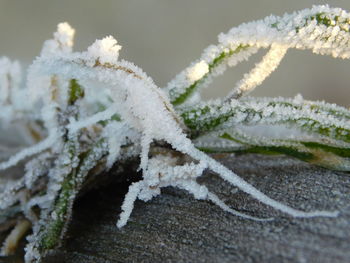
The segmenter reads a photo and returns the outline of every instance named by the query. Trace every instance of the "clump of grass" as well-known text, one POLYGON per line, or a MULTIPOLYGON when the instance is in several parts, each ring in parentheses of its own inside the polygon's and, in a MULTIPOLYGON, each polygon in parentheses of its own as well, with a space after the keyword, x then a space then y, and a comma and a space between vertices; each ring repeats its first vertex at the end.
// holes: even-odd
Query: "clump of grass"
MULTIPOLYGON (((272 154, 286 154, 310 163, 337 170, 350 171, 350 146, 350 110, 323 102, 305 101, 300 95, 293 99, 275 98, 255 98, 246 96, 275 70, 289 48, 311 49, 314 53, 349 59, 350 55, 350 15, 341 9, 333 9, 326 6, 318 6, 281 17, 271 16, 263 20, 241 25, 219 36, 219 44, 208 47, 199 59, 178 75, 163 89, 158 88, 150 77, 132 63, 119 59, 120 47, 112 36, 97 40, 84 52, 72 52, 74 30, 66 23, 59 24, 53 38, 45 42, 41 54, 28 69, 25 88, 20 88, 21 77, 18 62, 12 62, 6 58, 0 59, 1 120, 9 125, 21 125, 34 145, 18 152, 0 165, 2 170, 26 161, 25 172, 22 178, 10 180, 1 186, 0 205, 4 218, 26 217, 5 243, 16 240, 31 226, 34 233, 27 238, 26 262, 40 262, 43 255, 59 246, 72 213, 72 204, 84 185, 117 163, 130 158, 139 158, 143 176, 142 180, 131 185, 124 201, 117 227, 124 227, 130 216, 136 199, 147 201, 160 194, 160 188, 168 186, 179 187, 193 194, 195 198, 209 200, 228 212, 247 219, 262 221, 270 220, 243 214, 229 207, 203 185, 198 184, 196 180, 206 169, 211 169, 227 182, 239 188, 265 204, 295 217, 336 216, 339 212, 325 211, 304 212, 290 207, 270 198, 210 157, 206 152, 230 152, 272 154), (227 66, 234 66, 256 52, 261 48, 270 48, 262 60, 240 81, 226 97, 215 101, 201 101, 198 95, 201 88, 210 84, 214 77, 224 72, 227 66)), ((4 245, 3 254, 11 253, 4 245)))

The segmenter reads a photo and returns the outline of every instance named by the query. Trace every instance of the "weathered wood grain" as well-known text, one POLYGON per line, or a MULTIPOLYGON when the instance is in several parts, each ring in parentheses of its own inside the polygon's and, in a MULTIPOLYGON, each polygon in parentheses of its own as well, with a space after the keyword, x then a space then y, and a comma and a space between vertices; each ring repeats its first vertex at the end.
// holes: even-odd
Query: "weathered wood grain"
POLYGON ((230 215, 209 202, 196 200, 190 195, 180 190, 171 188, 164 189, 162 195, 147 203, 137 201, 131 219, 123 229, 119 230, 115 225, 120 211, 120 206, 128 184, 112 184, 102 189, 92 191, 76 202, 73 217, 67 237, 62 248, 47 257, 44 262, 90 263, 115 262, 334 262, 350 262, 350 174, 326 170, 285 157, 250 155, 235 156, 215 155, 217 159, 227 165, 252 184, 270 196, 294 207, 305 210, 325 209, 342 211, 338 218, 294 219, 261 204, 235 188, 228 185, 216 176, 208 172, 199 180, 216 193, 232 207, 255 216, 266 217, 274 216, 275 220, 271 222, 257 222, 243 219, 230 215))

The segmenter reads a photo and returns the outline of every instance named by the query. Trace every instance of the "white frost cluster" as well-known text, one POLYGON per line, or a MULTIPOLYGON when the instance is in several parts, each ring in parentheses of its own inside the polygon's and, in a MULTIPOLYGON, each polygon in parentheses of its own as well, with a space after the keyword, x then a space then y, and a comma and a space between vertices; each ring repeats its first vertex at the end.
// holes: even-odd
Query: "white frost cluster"
MULTIPOLYGON (((29 239, 26 255, 27 262, 40 260, 39 241, 46 223, 61 219, 68 221, 69 214, 58 214, 67 207, 58 207, 54 212, 55 204, 67 179, 74 176, 74 189, 70 189, 66 206, 71 206, 77 193, 92 169, 98 167, 100 171, 109 169, 117 162, 126 158, 139 156, 143 179, 131 185, 123 203, 118 227, 125 226, 130 216, 136 199, 147 201, 160 194, 161 188, 171 186, 183 189, 193 194, 195 198, 209 200, 230 213, 253 220, 264 220, 240 213, 230 208, 204 186, 195 182, 205 169, 210 169, 223 179, 265 204, 295 217, 336 216, 337 212, 320 211, 306 212, 297 210, 270 198, 211 157, 196 148, 193 142, 187 137, 183 119, 173 107, 168 96, 175 98, 189 86, 197 83, 206 84, 205 78, 222 73, 227 65, 232 66, 245 59, 262 47, 271 49, 259 64, 237 84, 233 97, 238 97, 250 91, 262 82, 278 65, 288 48, 312 48, 314 52, 346 58, 350 56, 348 27, 345 23, 328 27, 311 18, 322 11, 325 17, 338 15, 344 20, 350 17, 341 10, 324 7, 315 8, 279 18, 272 16, 262 21, 245 24, 219 37, 220 45, 208 47, 200 59, 170 82, 165 91, 158 88, 150 77, 132 63, 118 59, 120 47, 112 36, 96 41, 84 52, 72 52, 74 30, 66 23, 59 24, 53 39, 46 41, 40 56, 33 62, 28 71, 26 87, 23 92, 29 99, 22 113, 24 121, 33 121, 46 132, 38 135, 31 129, 32 137, 46 136, 36 144, 19 152, 0 164, 0 170, 6 169, 34 155, 38 157, 27 163, 25 176, 5 186, 5 195, 0 195, 0 207, 5 209, 20 201, 24 215, 33 222, 33 234, 29 239), (150 155, 153 145, 165 142, 172 146, 163 153, 150 155), (27 188, 34 195, 26 202, 17 192, 27 188), (42 210, 39 219, 30 211, 35 205, 42 210), (38 181, 45 184, 44 194, 37 194, 38 181), (181 157, 174 157, 168 154, 174 151, 181 153, 181 157), (219 64, 218 57, 230 54, 219 64), (36 113, 32 116, 25 112, 30 108, 36 113)), ((277 101, 260 99, 252 100, 233 100, 226 104, 212 102, 189 113, 189 118, 198 120, 198 128, 204 130, 207 120, 225 114, 228 120, 219 128, 225 129, 239 123, 254 124, 278 124, 288 121, 292 116, 302 122, 307 118, 317 119, 319 127, 335 125, 341 129, 350 130, 349 122, 344 121, 348 111, 337 110, 339 116, 330 117, 311 107, 301 111, 294 108, 303 102, 300 98, 292 101, 277 101), (209 111, 207 115, 203 114, 204 109, 209 111), (292 107, 285 107, 290 102, 292 107)), ((12 83, 18 83, 17 68, 4 58, 0 63, 1 107, 5 105, 10 98, 12 83)), ((332 110, 332 106, 320 103, 316 107, 332 110)))
POLYGON ((116 44, 118 43, 117 42, 111 35, 100 40, 96 40, 95 43, 88 48, 88 53, 94 61, 98 60, 101 64, 109 63, 113 64, 117 63, 119 55, 119 51, 121 48, 121 46, 116 44))
POLYGON ((346 59, 350 59, 350 39, 349 35, 350 25, 350 15, 340 8, 331 8, 327 6, 314 6, 313 8, 304 10, 290 14, 286 14, 282 17, 270 16, 262 20, 246 23, 232 29, 226 34, 221 33, 218 38, 220 43, 216 46, 212 45, 205 49, 199 60, 194 65, 204 61, 211 69, 201 77, 192 79, 187 77, 188 72, 193 68, 193 64, 176 76, 173 80, 168 83, 166 90, 171 100, 180 104, 185 101, 177 102, 177 100, 187 92, 192 85, 196 86, 195 90, 191 91, 191 94, 198 92, 198 89, 206 86, 211 83, 212 78, 224 72, 227 66, 235 66, 240 62, 247 59, 261 48, 272 48, 260 64, 247 76, 246 76, 236 85, 235 90, 231 95, 241 94, 245 94, 245 91, 251 91, 253 86, 259 85, 278 65, 284 54, 290 48, 303 49, 309 49, 318 54, 331 56, 346 59))
POLYGON ((187 77, 188 78, 190 82, 194 82, 200 79, 206 74, 209 72, 209 68, 208 64, 204 61, 202 60, 194 65, 194 66, 189 68, 188 70, 187 77))
POLYGON ((114 65, 114 70, 109 67, 99 66, 100 67, 89 66, 84 59, 85 54, 72 54, 71 58, 60 56, 40 59, 35 62, 42 70, 42 74, 64 75, 65 77, 86 80, 97 80, 110 86, 106 87, 111 90, 111 98, 117 107, 118 112, 129 127, 141 133, 141 162, 140 167, 143 171, 144 175, 144 180, 132 185, 128 194, 122 207, 124 211, 118 226, 122 226, 128 217, 132 209, 134 200, 143 192, 146 193, 149 187, 146 182, 150 172, 148 156, 150 144, 154 141, 163 140, 171 144, 174 149, 188 155, 210 169, 217 173, 225 180, 251 195, 264 203, 291 215, 298 217, 329 216, 335 216, 337 213, 320 211, 308 213, 296 210, 271 199, 240 178, 231 171, 194 147, 193 143, 186 137, 177 121, 176 112, 167 105, 170 105, 167 98, 160 89, 158 89, 152 81, 142 73, 140 69, 125 62, 119 62, 114 65))
POLYGON ((234 98, 236 99, 244 94, 250 93, 253 89, 259 85, 277 68, 289 48, 286 46, 277 45, 273 44, 271 48, 263 58, 261 62, 256 65, 257 66, 250 71, 252 72, 247 73, 242 80, 238 82, 232 92, 229 96, 229 98, 234 98))
POLYGON ((54 34, 54 38, 46 41, 44 43, 41 53, 42 56, 51 55, 55 54, 60 50, 63 52, 68 53, 72 51, 72 48, 74 43, 73 38, 74 40, 75 30, 66 22, 62 23, 58 23, 57 30, 54 34))

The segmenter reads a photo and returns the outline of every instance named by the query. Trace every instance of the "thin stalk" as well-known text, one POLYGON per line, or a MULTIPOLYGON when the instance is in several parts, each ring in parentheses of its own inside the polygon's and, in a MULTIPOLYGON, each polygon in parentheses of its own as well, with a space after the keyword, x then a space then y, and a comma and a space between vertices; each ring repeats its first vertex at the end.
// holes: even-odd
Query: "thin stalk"
POLYGON ((196 81, 192 84, 189 86, 184 88, 182 92, 179 93, 176 89, 172 89, 169 91, 169 95, 171 99, 171 103, 176 106, 181 104, 185 102, 204 82, 211 76, 214 70, 219 66, 225 63, 228 59, 234 55, 239 53, 242 51, 246 50, 251 46, 247 45, 239 45, 239 46, 233 49, 229 49, 221 52, 218 56, 214 58, 212 62, 208 64, 208 67, 209 71, 200 79, 196 81))
POLYGON ((260 100, 255 100, 251 98, 240 103, 228 103, 224 104, 212 102, 195 107, 183 110, 181 114, 185 124, 191 130, 191 137, 194 138, 212 131, 216 131, 235 126, 239 124, 246 125, 266 124, 271 125, 279 124, 296 127, 304 131, 324 136, 328 138, 348 143, 350 143, 350 126, 346 116, 348 115, 345 108, 340 108, 332 107, 330 111, 326 111, 330 106, 321 107, 317 102, 314 107, 311 102, 303 103, 293 103, 292 101, 271 99, 260 100))
POLYGON ((343 148, 318 142, 286 139, 272 139, 264 137, 248 135, 236 130, 231 130, 226 132, 225 132, 218 136, 219 138, 237 143, 237 146, 222 146, 222 145, 215 147, 209 145, 207 146, 202 142, 198 148, 203 151, 210 153, 257 153, 270 155, 271 154, 283 154, 323 167, 335 170, 344 171, 350 171, 350 148, 343 148))
POLYGON ((350 22, 349 14, 340 9, 322 6, 285 15, 281 17, 271 16, 259 21, 244 24, 232 29, 226 34, 219 34, 219 43, 215 46, 210 46, 202 53, 201 58, 197 61, 203 61, 207 63, 209 71, 194 81, 192 81, 186 77, 193 64, 179 74, 171 81, 167 85, 166 89, 173 104, 178 106, 186 102, 193 94, 209 84, 212 77, 221 74, 225 71, 227 65, 235 65, 244 60, 261 48, 267 48, 273 45, 281 45, 287 48, 306 49, 310 49, 315 53, 326 55, 331 55, 334 57, 349 58, 349 51, 348 47, 350 42, 349 28, 350 22), (337 37, 333 36, 336 29, 337 37))
POLYGON ((72 207, 75 197, 80 190, 84 180, 92 168, 96 166, 107 152, 106 144, 102 138, 88 151, 80 154, 79 158, 81 163, 66 176, 61 185, 61 190, 54 206, 53 211, 55 214, 55 219, 50 221, 43 231, 40 240, 39 245, 42 255, 46 251, 54 248, 59 245, 68 223, 71 216, 72 207))

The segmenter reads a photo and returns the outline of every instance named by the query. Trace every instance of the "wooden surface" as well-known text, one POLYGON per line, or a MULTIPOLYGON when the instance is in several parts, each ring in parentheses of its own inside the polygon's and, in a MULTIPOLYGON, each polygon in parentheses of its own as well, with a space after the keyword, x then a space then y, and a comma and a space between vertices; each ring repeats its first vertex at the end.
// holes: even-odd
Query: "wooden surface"
POLYGON ((119 230, 115 225, 126 188, 125 184, 112 184, 105 188, 91 192, 76 203, 73 220, 68 234, 68 238, 60 250, 47 257, 46 262, 102 262, 339 262, 350 262, 350 174, 326 170, 284 157, 249 155, 235 157, 218 155, 216 158, 234 170, 245 179, 270 196, 294 207, 305 210, 325 209, 342 211, 338 218, 294 219, 261 204, 235 188, 230 186, 213 174, 207 173, 200 180, 232 207, 253 215, 263 217, 276 217, 273 222, 257 222, 236 217, 224 212, 219 208, 209 202, 196 200, 190 195, 177 189, 171 188, 164 189, 162 195, 147 203, 138 200, 129 222, 123 229, 119 230))
POLYGON ((120 210, 120 206, 128 184, 111 184, 99 190, 93 190, 76 202, 72 221, 65 241, 62 248, 47 257, 44 262, 90 263, 115 262, 334 262, 350 262, 350 174, 332 171, 312 166, 293 159, 284 157, 253 155, 234 156, 216 155, 215 158, 231 168, 243 178, 271 197, 296 208, 306 210, 338 210, 342 213, 336 218, 295 219, 261 204, 247 195, 226 183, 215 175, 208 172, 198 181, 205 184, 233 208, 252 215, 262 217, 275 217, 273 222, 257 222, 236 217, 225 212, 208 201, 198 201, 184 191, 172 188, 164 189, 162 195, 146 203, 138 200, 130 220, 126 226, 120 230, 115 226, 120 210))

